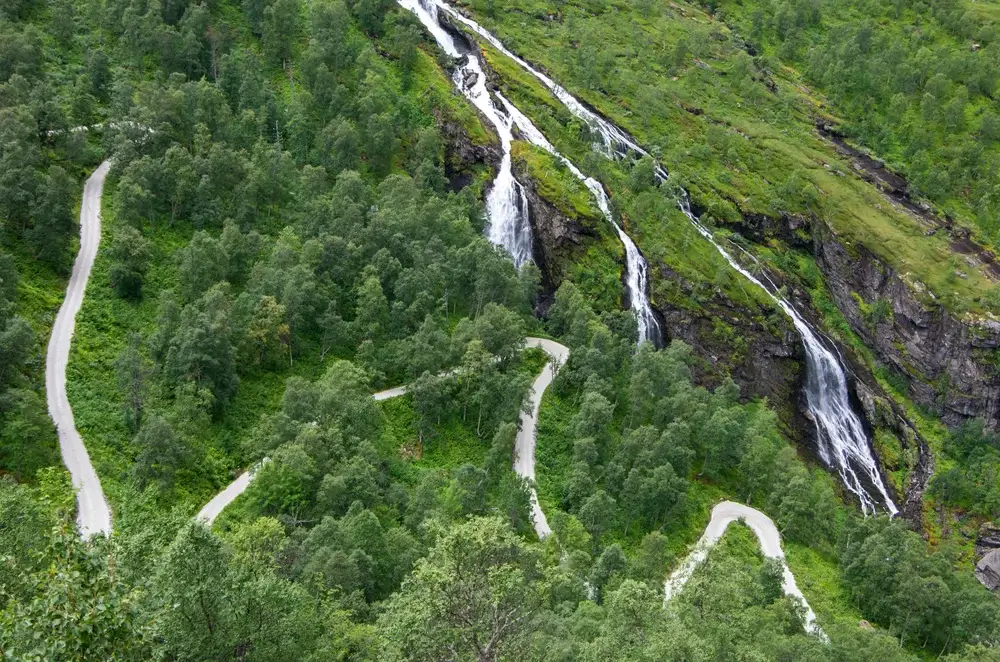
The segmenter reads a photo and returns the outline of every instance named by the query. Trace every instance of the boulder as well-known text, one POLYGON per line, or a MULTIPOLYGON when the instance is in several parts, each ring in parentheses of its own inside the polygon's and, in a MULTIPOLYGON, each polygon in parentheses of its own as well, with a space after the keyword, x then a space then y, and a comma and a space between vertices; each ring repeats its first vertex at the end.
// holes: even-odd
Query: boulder
POLYGON ((1000 549, 993 549, 979 560, 975 568, 975 574, 978 580, 991 591, 995 591, 1000 585, 1000 549))

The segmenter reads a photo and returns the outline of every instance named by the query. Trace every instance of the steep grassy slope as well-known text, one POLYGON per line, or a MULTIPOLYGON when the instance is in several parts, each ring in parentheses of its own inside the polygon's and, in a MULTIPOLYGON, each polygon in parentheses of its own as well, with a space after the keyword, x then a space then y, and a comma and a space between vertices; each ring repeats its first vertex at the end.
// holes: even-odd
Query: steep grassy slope
POLYGON ((981 311, 993 283, 980 272, 972 269, 964 280, 939 265, 951 263, 950 238, 940 234, 928 237, 926 225, 896 207, 853 172, 851 165, 814 131, 815 101, 789 72, 765 69, 744 51, 744 42, 723 23, 696 6, 683 3, 634 5, 609 2, 562 5, 559 10, 523 0, 491 14, 485 3, 470 3, 466 8, 517 52, 548 70, 574 92, 630 131, 663 160, 717 224, 740 221, 741 215, 818 214, 846 244, 861 243, 898 270, 924 286, 954 311, 981 311))

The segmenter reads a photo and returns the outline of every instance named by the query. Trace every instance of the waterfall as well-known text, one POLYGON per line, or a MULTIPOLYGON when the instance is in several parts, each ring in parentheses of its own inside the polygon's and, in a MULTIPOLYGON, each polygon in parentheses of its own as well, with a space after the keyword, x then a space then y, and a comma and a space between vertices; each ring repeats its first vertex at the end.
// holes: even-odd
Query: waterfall
POLYGON ((648 265, 635 244, 615 220, 611 212, 609 199, 602 185, 593 178, 585 176, 570 160, 558 152, 554 147, 523 113, 501 94, 496 94, 522 136, 531 143, 558 158, 593 194, 602 213, 615 230, 626 251, 627 268, 626 273, 628 294, 631 308, 636 314, 640 341, 658 341, 662 336, 659 323, 653 312, 648 296, 648 265))
MULTIPOLYGON (((892 516, 898 512, 883 481, 862 422, 851 406, 843 364, 819 339, 795 308, 777 293, 774 287, 769 288, 734 259, 691 211, 686 191, 682 191, 678 206, 700 234, 710 241, 731 267, 763 290, 791 319, 801 338, 807 357, 806 401, 809 413, 817 429, 819 456, 826 464, 837 471, 847 489, 858 498, 866 514, 875 512, 879 501, 892 516), (869 491, 871 486, 877 493, 875 499, 869 491)), ((536 78, 575 116, 585 122, 600 140, 599 148, 609 159, 650 155, 629 134, 592 111, 556 82, 507 49, 494 35, 441 0, 426 0, 434 3, 536 78)), ((657 163, 654 172, 660 184, 667 180, 668 172, 657 163)), ((646 278, 645 261, 635 272, 642 271, 641 280, 646 278)), ((521 127, 515 115, 515 122, 533 143, 535 139, 521 127)), ((551 146, 539 145, 556 154, 551 146)))
POLYGON ((731 267, 765 292, 791 319, 802 340, 807 359, 806 394, 807 406, 817 430, 818 448, 821 459, 829 466, 836 469, 847 489, 859 499, 865 514, 875 513, 878 506, 868 491, 867 483, 876 488, 882 504, 891 516, 899 512, 886 489, 862 423, 850 403, 845 372, 840 360, 822 343, 809 325, 789 302, 780 296, 741 265, 716 241, 711 231, 702 224, 692 212, 685 191, 679 202, 681 210, 700 234, 710 241, 731 267))
MULTIPOLYGON (((493 243, 504 246, 511 254, 517 267, 531 259, 531 231, 528 223, 527 202, 523 189, 514 177, 511 168, 511 152, 512 130, 514 123, 529 141, 560 159, 593 193, 604 216, 612 225, 625 248, 627 289, 631 308, 637 316, 639 340, 657 342, 662 338, 659 323, 654 314, 648 296, 648 265, 633 241, 613 219, 607 195, 600 183, 586 176, 572 163, 558 152, 530 120, 507 100, 498 94, 503 106, 503 112, 497 107, 485 84, 486 78, 478 59, 474 54, 465 53, 464 63, 457 68, 453 77, 455 84, 495 127, 500 137, 503 149, 501 167, 486 201, 490 225, 488 236, 493 243)), ((451 14, 454 10, 433 0, 398 0, 400 5, 415 14, 445 52, 455 58, 463 55, 453 37, 438 21, 438 9, 443 8, 451 14)))
POLYGON ((442 28, 438 20, 438 5, 431 0, 398 0, 400 5, 415 14, 432 35, 441 48, 450 56, 459 59, 460 64, 456 68, 453 75, 453 82, 462 93, 487 119, 494 127, 500 139, 503 152, 499 171, 486 198, 486 208, 489 225, 487 236, 492 243, 501 246, 509 252, 518 268, 532 259, 532 241, 527 200, 522 187, 514 178, 511 167, 511 153, 512 129, 509 118, 502 116, 493 101, 486 86, 486 78, 478 57, 472 53, 464 53, 452 35, 442 28))

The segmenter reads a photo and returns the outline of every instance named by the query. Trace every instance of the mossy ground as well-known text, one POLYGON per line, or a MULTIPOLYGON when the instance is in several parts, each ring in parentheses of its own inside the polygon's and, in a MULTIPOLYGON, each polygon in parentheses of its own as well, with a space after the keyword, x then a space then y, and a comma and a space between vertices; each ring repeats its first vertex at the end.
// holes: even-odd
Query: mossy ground
MULTIPOLYGON (((631 3, 616 2, 602 15, 589 14, 586 6, 571 2, 558 13, 536 0, 515 0, 491 15, 480 1, 468 3, 465 8, 518 54, 543 67, 580 98, 625 128, 664 162, 714 222, 724 224, 738 220, 738 210, 772 215, 779 211, 820 215, 845 244, 861 243, 900 272, 925 285, 938 301, 956 312, 981 311, 981 297, 993 284, 980 272, 959 280, 950 266, 954 257, 947 236, 926 236, 926 227, 861 179, 833 147, 814 133, 815 97, 791 71, 774 71, 772 88, 765 87, 766 77, 750 63, 727 27, 695 5, 678 1, 645 14, 631 3)), ((579 128, 534 79, 487 47, 487 59, 509 84, 531 89, 539 100, 529 114, 552 141, 573 159, 586 155, 585 148, 572 151, 553 134, 580 134, 579 128)), ((670 235, 658 226, 635 237, 643 252, 651 252, 650 236, 670 235)))

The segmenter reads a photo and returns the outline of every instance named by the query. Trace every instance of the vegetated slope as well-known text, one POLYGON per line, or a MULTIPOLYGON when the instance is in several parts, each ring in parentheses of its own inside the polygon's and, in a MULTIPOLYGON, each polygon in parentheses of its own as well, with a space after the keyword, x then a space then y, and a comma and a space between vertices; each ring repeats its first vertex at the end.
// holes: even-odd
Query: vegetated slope
POLYGON ((1000 49, 994 4, 943 0, 934 2, 860 3, 717 3, 712 5, 723 19, 737 26, 753 47, 770 57, 775 66, 789 65, 829 98, 830 109, 847 120, 844 127, 851 137, 905 173, 915 193, 926 197, 974 230, 985 243, 996 245, 998 210, 996 196, 1000 119, 995 104, 1000 49))
MULTIPOLYGON (((1000 389, 987 349, 997 345, 991 271, 982 260, 992 260, 958 230, 939 229, 945 220, 911 212, 854 173, 854 163, 814 130, 818 106, 792 72, 749 55, 744 40, 730 31, 723 21, 685 4, 637 6, 612 3, 565 4, 556 10, 523 1, 491 16, 487 5, 472 3, 467 7, 519 53, 549 70, 558 80, 640 138, 687 185, 706 220, 721 223, 771 248, 757 251, 768 259, 769 268, 783 272, 789 285, 802 285, 845 343, 853 344, 852 331, 871 347, 869 368, 886 375, 882 387, 899 386, 900 395, 934 411, 954 425, 969 417, 996 418, 994 402, 1000 389), (944 350, 932 353, 919 350, 928 344, 944 350), (831 290, 826 292, 819 275, 825 275, 831 290)), ((689 239, 676 231, 668 211, 651 214, 629 214, 640 248, 669 268, 665 278, 653 281, 654 299, 670 307, 678 297, 670 282, 690 269, 689 239)), ((555 106, 547 113, 564 125, 574 126, 555 106)), ((507 84, 524 83, 525 76, 505 71, 507 84)), ((686 285, 682 292, 697 292, 696 286, 686 285)))
MULTIPOLYGON (((766 403, 741 404, 732 381, 710 391, 694 386, 691 350, 678 342, 665 350, 635 349, 636 323, 606 288, 620 289, 620 268, 591 237, 582 239, 587 290, 572 284, 572 268, 552 303, 548 328, 573 350, 553 389, 565 411, 554 427, 573 460, 549 522, 555 534, 539 545, 530 531, 528 491, 511 470, 518 411, 540 360, 521 351, 538 280, 532 269, 519 273, 483 239, 479 188, 490 158, 489 137, 437 67, 414 24, 387 3, 277 2, 110 5, 95 20, 82 19, 81 41, 98 32, 111 54, 118 93, 105 110, 131 122, 110 126, 106 141, 117 162, 114 187, 106 200, 108 236, 82 314, 70 394, 116 508, 116 536, 84 544, 72 529, 72 497, 57 472, 41 471, 38 487, 0 481, 0 514, 10 530, 0 538, 0 645, 6 656, 48 659, 214 658, 219 659, 715 659, 807 657, 910 659, 897 641, 949 651, 996 638, 997 603, 983 590, 927 555, 921 538, 881 519, 860 526, 832 495, 830 478, 803 465, 781 435, 766 403), (699 536, 711 501, 724 493, 765 504, 788 537, 808 542, 845 593, 891 634, 860 631, 850 607, 831 599, 805 575, 802 584, 832 637, 831 648, 806 636, 746 545, 733 584, 714 580, 686 597, 686 613, 664 612, 659 587, 675 554, 699 536), (230 472, 265 454, 273 459, 213 533, 189 518, 230 472), (415 380, 412 397, 379 407, 369 396, 378 385, 415 380), (915 585, 928 599, 911 600, 915 585)), ((545 191, 567 212, 575 195, 552 176, 545 191)), ((660 204, 644 170, 625 172, 652 205, 660 204)))
MULTIPOLYGON (((675 175, 690 186, 707 219, 727 220, 745 236, 763 244, 754 248, 772 272, 780 274, 793 296, 810 298, 830 331, 852 349, 864 411, 877 430, 875 437, 884 463, 900 491, 928 471, 900 414, 905 409, 940 452, 939 433, 915 412, 914 404, 929 409, 954 427, 976 416, 995 421, 998 386, 992 352, 998 341, 991 300, 994 287, 985 256, 956 230, 937 231, 939 220, 922 212, 915 214, 862 180, 834 146, 813 131, 816 107, 805 88, 787 71, 747 54, 746 43, 720 20, 684 4, 629 6, 612 3, 569 4, 553 10, 526 2, 493 14, 484 2, 467 7, 517 49, 661 153, 675 175)), ((688 237, 676 233, 669 209, 633 214, 628 202, 634 186, 596 165, 626 211, 643 251, 666 267, 653 283, 654 303, 665 311, 706 301, 695 285, 686 283, 679 298, 671 283, 697 263, 688 237)), ((766 356, 765 392, 775 400, 774 367, 783 364, 779 345, 754 342, 752 321, 735 321, 714 311, 713 319, 725 319, 716 339, 702 330, 696 345, 713 359, 724 351, 712 345, 725 337, 739 355, 749 338, 752 356, 766 356)), ((498 56, 492 59, 510 93, 534 98, 538 112, 563 125, 561 150, 572 150, 574 126, 551 97, 527 76, 498 56)), ((690 314, 681 312, 674 332, 691 337, 690 314)), ((759 394, 760 380, 734 369, 734 376, 759 394)), ((732 302, 741 301, 731 288, 725 291, 732 302)), ((712 280, 702 267, 701 283, 712 280)))
POLYGON ((37 470, 58 460, 55 430, 45 413, 44 380, 44 349, 72 261, 76 212, 84 171, 98 162, 86 134, 64 131, 77 123, 90 121, 90 109, 98 96, 111 91, 103 86, 101 50, 87 56, 73 35, 75 9, 68 3, 60 3, 61 10, 16 1, 5 7, 0 24, 0 175, 3 191, 0 201, 0 469, 21 479, 33 480, 37 470))
POLYGON ((909 273, 959 310, 974 308, 991 283, 982 274, 971 273, 966 281, 952 284, 938 267, 950 253, 946 236, 925 237, 926 227, 886 202, 874 189, 861 183, 835 149, 814 133, 813 105, 808 97, 745 52, 742 39, 731 33, 725 24, 695 6, 686 4, 637 6, 604 2, 566 5, 557 10, 525 0, 491 15, 485 3, 467 5, 516 52, 551 71, 555 77, 656 151, 689 188, 696 203, 721 223, 742 221, 741 215, 818 215, 846 241, 862 243, 902 273, 909 273))

